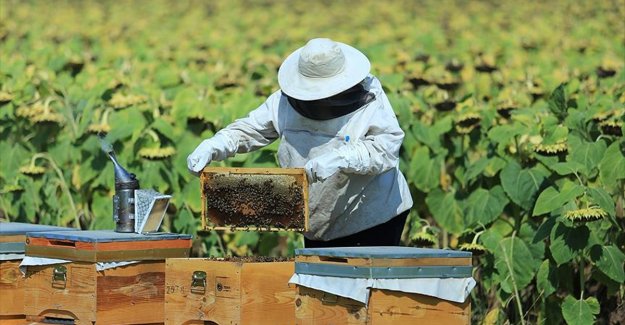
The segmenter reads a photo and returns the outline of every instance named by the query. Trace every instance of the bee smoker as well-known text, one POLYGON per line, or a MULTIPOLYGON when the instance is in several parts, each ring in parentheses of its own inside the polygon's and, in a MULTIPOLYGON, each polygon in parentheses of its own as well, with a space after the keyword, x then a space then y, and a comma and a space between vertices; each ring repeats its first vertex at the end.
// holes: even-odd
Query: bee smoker
POLYGON ((139 182, 136 178, 136 175, 128 172, 120 165, 115 156, 114 152, 111 150, 106 153, 114 163, 115 185, 115 194, 113 198, 113 215, 116 225, 115 232, 131 233, 135 231, 135 190, 139 190, 139 182))

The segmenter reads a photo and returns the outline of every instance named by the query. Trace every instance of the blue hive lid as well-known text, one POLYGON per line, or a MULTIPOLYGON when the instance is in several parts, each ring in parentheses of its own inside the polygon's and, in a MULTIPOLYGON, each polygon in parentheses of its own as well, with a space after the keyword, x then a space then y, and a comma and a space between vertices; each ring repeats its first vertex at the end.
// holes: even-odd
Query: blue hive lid
POLYGON ((151 233, 147 234, 129 233, 121 233, 110 230, 95 230, 87 231, 73 230, 75 231, 53 232, 37 232, 29 233, 28 236, 32 238, 42 238, 74 241, 81 242, 101 243, 106 242, 120 242, 139 241, 162 240, 191 239, 192 235, 171 233, 151 233))
POLYGON ((29 232, 48 231, 48 232, 57 231, 64 231, 75 230, 75 228, 60 227, 44 225, 23 223, 10 222, 8 223, 0 223, 0 236, 20 235, 24 235, 29 232))
POLYGON ((370 247, 360 246, 358 247, 342 247, 320 248, 312 248, 296 249, 294 254, 301 256, 318 256, 329 257, 352 258, 372 258, 401 259, 424 258, 464 258, 473 256, 470 252, 439 249, 434 249, 410 247, 388 246, 370 247))

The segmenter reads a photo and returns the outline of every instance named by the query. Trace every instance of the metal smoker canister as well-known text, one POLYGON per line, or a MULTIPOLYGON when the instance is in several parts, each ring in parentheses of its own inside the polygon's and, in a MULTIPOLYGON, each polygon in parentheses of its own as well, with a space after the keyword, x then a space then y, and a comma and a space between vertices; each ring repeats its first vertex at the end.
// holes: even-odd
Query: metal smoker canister
POLYGON ((118 162, 113 152, 108 152, 109 156, 114 163, 115 177, 115 194, 113 198, 113 217, 116 224, 115 232, 131 233, 135 231, 135 193, 134 191, 139 189, 139 182, 134 174, 127 172, 118 162))

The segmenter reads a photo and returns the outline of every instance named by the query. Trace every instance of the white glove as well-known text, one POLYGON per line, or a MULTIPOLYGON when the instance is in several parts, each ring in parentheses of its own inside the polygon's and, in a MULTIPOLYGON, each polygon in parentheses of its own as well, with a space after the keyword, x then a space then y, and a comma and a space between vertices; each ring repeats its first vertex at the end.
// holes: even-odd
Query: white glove
POLYGON ((335 148, 332 151, 326 154, 319 156, 308 161, 305 166, 305 170, 307 174, 308 178, 311 182, 324 181, 341 170, 342 169, 347 167, 347 162, 335 148))
POLYGON ((199 172, 207 165, 211 162, 214 150, 211 143, 208 139, 201 142, 196 148, 187 158, 187 163, 189 171, 194 175, 199 176, 199 172))

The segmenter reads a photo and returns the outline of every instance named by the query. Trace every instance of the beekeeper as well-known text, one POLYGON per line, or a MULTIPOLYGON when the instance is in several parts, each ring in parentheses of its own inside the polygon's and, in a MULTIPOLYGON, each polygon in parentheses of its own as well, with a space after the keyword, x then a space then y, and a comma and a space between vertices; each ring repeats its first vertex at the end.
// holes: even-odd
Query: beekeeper
POLYGON ((309 181, 309 230, 305 234, 305 247, 386 246, 398 245, 408 212, 413 203, 406 180, 398 168, 400 147, 404 136, 389 101, 378 79, 370 74, 370 62, 364 54, 351 46, 325 38, 311 39, 304 47, 291 53, 278 69, 278 81, 281 89, 269 96, 266 101, 246 117, 237 120, 202 142, 187 158, 188 169, 196 175, 209 163, 261 148, 280 138, 278 161, 283 168, 305 168, 309 181))

